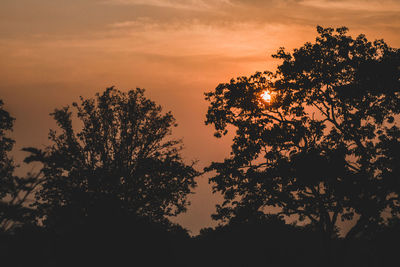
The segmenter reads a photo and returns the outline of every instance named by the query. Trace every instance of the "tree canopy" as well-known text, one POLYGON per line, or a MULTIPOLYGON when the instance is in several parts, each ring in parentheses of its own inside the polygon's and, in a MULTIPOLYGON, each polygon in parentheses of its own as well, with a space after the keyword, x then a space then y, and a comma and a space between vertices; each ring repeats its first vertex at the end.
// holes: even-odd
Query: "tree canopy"
POLYGON ((19 177, 14 174, 15 169, 17 166, 10 154, 16 141, 9 135, 13 129, 15 119, 10 114, 3 106, 4 105, 2 100, 0 100, 0 231, 5 232, 12 230, 19 225, 33 222, 33 216, 32 211, 27 204, 27 200, 40 181, 36 176, 30 173, 25 177, 19 177))
POLYGON ((12 159, 9 155, 9 153, 12 149, 15 141, 7 136, 7 132, 12 130, 13 126, 14 119, 3 107, 3 103, 0 99, 0 206, 0 223, 4 229, 6 222, 9 218, 10 214, 10 209, 9 202, 6 198, 13 194, 15 185, 13 177, 14 163, 12 159))
POLYGON ((93 99, 81 99, 79 103, 56 110, 51 114, 59 126, 59 130, 51 130, 49 136, 51 145, 42 150, 37 148, 25 148, 31 155, 26 158, 26 162, 38 161, 43 164, 42 172, 44 181, 36 196, 35 206, 45 219, 45 224, 50 225, 58 222, 67 223, 74 223, 99 216, 115 218, 128 215, 145 217, 154 222, 163 222, 169 216, 174 216, 184 211, 188 203, 186 197, 195 186, 194 177, 198 174, 192 165, 185 164, 180 155, 181 141, 170 138, 172 127, 177 126, 171 112, 163 113, 161 107, 145 97, 142 89, 132 90, 126 93, 112 87, 99 94, 93 99), (75 126, 75 122, 81 123, 75 126))
MULTIPOLYGON (((3 102, 4 101, 0 100, 0 175, 2 184, 1 188, 6 188, 10 178, 14 169, 14 164, 12 158, 10 158, 8 154, 12 149, 15 141, 6 135, 8 131, 12 131, 13 125, 15 119, 3 108, 3 102)), ((4 197, 4 192, 1 192, 0 197, 4 197)))
POLYGON ((300 221, 306 220, 322 231, 328 240, 336 233, 339 220, 356 220, 356 224, 347 234, 348 238, 382 223, 384 219, 383 212, 390 212, 396 216, 399 211, 399 178, 398 173, 400 131, 396 117, 400 112, 400 50, 389 47, 382 39, 370 43, 363 34, 353 38, 347 34, 348 29, 344 27, 336 29, 317 27, 318 35, 314 43, 307 43, 290 53, 282 47, 273 57, 281 60, 276 72, 257 73, 249 77, 241 77, 219 85, 215 90, 205 94, 209 103, 206 124, 213 124, 216 130, 215 134, 218 138, 227 133, 231 126, 236 129, 230 157, 219 163, 214 162, 208 169, 216 171, 216 175, 209 180, 214 183, 213 189, 223 194, 225 202, 217 207, 216 219, 231 219, 241 210, 265 211, 267 207, 279 207, 279 213, 289 216, 297 215, 300 221), (271 101, 264 101, 261 96, 266 90, 270 92, 271 101))

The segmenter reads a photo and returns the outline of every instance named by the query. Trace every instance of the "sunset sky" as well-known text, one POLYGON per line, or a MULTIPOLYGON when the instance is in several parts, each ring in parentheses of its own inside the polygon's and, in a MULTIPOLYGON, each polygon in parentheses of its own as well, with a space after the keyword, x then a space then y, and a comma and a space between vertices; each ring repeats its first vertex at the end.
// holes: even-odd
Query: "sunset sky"
MULTIPOLYGON (((175 116, 179 125, 174 132, 174 136, 183 139, 185 145, 184 156, 187 161, 198 160, 197 168, 202 168, 211 162, 220 160, 229 155, 230 137, 219 140, 214 138, 212 127, 204 125, 207 104, 204 100, 204 92, 213 90, 219 83, 228 81, 233 77, 252 74, 256 71, 273 70, 278 62, 270 57, 281 46, 292 49, 315 39, 317 25, 333 27, 348 26, 353 37, 363 32, 371 40, 383 38, 392 47, 400 47, 400 0, 174 0, 0 0, 0 97, 5 103, 5 107, 17 119, 13 135, 17 142, 14 154, 17 162, 21 164, 24 154, 18 151, 23 147, 46 145, 49 128, 54 128, 55 124, 48 115, 54 108, 63 106, 77 100, 78 96, 91 97, 97 92, 113 85, 122 90, 138 87, 146 89, 146 95, 163 106, 165 111, 171 110, 175 116)), ((176 220, 196 234, 200 228, 213 225, 210 216, 219 197, 211 194, 206 175, 198 179, 199 185, 191 199, 192 203, 187 212, 176 220)))

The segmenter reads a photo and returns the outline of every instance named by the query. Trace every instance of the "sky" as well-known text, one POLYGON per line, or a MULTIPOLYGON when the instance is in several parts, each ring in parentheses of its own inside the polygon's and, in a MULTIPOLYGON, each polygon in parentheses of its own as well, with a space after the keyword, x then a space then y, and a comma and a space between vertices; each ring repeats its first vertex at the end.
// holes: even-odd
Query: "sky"
MULTIPOLYGON (((270 57, 280 46, 290 50, 316 38, 316 25, 327 27, 348 26, 351 35, 365 34, 369 40, 383 39, 392 47, 400 48, 400 0, 70 0, 0 0, 0 97, 5 103, 5 107, 16 119, 13 135, 17 142, 14 152, 14 157, 24 170, 32 167, 21 164, 24 155, 19 149, 28 146, 46 146, 49 129, 56 127, 49 115, 54 109, 70 104, 80 96, 89 97, 113 85, 124 91, 138 87, 146 89, 146 96, 163 106, 164 111, 172 111, 179 125, 174 131, 174 137, 183 139, 185 146, 183 153, 186 161, 198 160, 197 167, 201 169, 214 161, 220 161, 229 156, 231 138, 214 139, 212 126, 204 126, 207 103, 204 99, 204 93, 212 90, 220 83, 227 82, 234 77, 250 75, 257 71, 274 70, 278 62, 270 57)), ((222 201, 219 195, 211 193, 207 175, 198 178, 198 187, 190 198, 192 204, 186 213, 173 219, 196 234, 201 228, 215 225, 210 216, 215 210, 215 203, 222 201)))

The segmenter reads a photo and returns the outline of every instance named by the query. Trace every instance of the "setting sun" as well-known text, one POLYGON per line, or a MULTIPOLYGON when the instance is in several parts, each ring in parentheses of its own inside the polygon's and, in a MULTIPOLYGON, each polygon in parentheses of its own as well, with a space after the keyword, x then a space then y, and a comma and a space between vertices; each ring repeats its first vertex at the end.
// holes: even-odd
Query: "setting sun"
POLYGON ((264 91, 261 95, 261 97, 264 101, 269 102, 271 101, 271 93, 268 91, 264 91))

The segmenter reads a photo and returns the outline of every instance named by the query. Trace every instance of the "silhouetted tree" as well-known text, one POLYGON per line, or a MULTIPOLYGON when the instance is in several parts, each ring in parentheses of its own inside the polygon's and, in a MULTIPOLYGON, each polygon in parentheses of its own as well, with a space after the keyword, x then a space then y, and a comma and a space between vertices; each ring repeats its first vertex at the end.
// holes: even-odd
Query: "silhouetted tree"
POLYGON ((8 201, 4 199, 15 190, 13 190, 14 185, 15 186, 13 174, 14 166, 13 160, 9 157, 8 153, 11 151, 15 141, 8 137, 7 138, 6 132, 12 130, 14 119, 7 111, 3 109, 3 103, 0 99, 0 198, 1 202, 0 203, 1 207, 0 214, 0 221, 2 228, 6 227, 5 222, 9 217, 9 208, 8 201))
POLYGON ((225 199, 223 205, 217 207, 216 219, 228 219, 244 208, 257 212, 269 206, 280 207, 280 213, 288 216, 297 215, 301 221, 306 219, 323 233, 328 252, 331 238, 336 232, 338 220, 356 220, 356 224, 347 234, 348 239, 383 222, 381 214, 388 207, 395 216, 399 211, 399 179, 398 172, 400 131, 394 117, 400 113, 400 51, 392 48, 381 40, 370 43, 363 34, 354 39, 346 34, 347 28, 334 29, 317 27, 318 35, 315 43, 308 43, 290 53, 281 48, 273 57, 283 60, 275 73, 268 72, 258 73, 250 77, 241 77, 220 85, 212 92, 206 93, 206 98, 210 103, 205 124, 214 124, 217 138, 227 134, 230 125, 237 129, 233 141, 231 156, 221 163, 213 163, 207 170, 215 170, 217 174, 209 180, 214 183, 214 190, 222 193, 225 199), (261 96, 267 89, 271 95, 271 101, 264 101, 261 96))
POLYGON ((81 99, 80 103, 73 103, 77 118, 80 124, 73 126, 73 113, 70 107, 55 110, 52 114, 61 131, 50 130, 49 138, 52 144, 43 150, 35 148, 25 148, 31 155, 26 158, 26 162, 38 161, 43 164, 42 170, 44 181, 36 197, 35 205, 43 218, 45 226, 64 225, 68 227, 81 224, 88 220, 107 222, 122 220, 127 216, 136 216, 146 218, 152 222, 168 222, 167 217, 177 215, 185 210, 187 203, 186 197, 195 186, 194 176, 198 175, 192 165, 185 164, 180 156, 181 142, 170 138, 171 128, 177 125, 170 112, 163 114, 160 106, 144 97, 144 90, 138 89, 125 93, 111 87, 101 94, 97 94, 95 99, 81 99))
POLYGON ((15 227, 24 223, 32 222, 32 211, 25 202, 35 188, 40 182, 37 178, 38 177, 31 174, 24 178, 21 178, 14 175, 14 170, 16 166, 12 158, 9 154, 13 148, 15 141, 7 135, 7 132, 11 132, 13 130, 14 118, 4 109, 2 100, 0 100, 0 231, 5 232, 12 230, 15 227))

